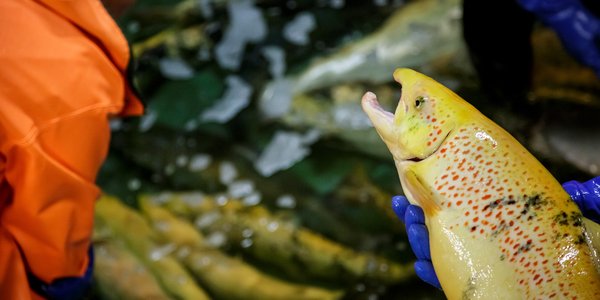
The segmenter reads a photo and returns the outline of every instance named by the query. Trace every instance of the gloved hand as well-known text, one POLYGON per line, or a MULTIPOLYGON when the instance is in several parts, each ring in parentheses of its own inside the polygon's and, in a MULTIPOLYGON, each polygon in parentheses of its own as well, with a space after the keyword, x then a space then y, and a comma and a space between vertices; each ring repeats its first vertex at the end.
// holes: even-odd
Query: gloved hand
POLYGON ((65 300, 74 300, 83 299, 91 287, 92 283, 94 260, 93 246, 90 246, 88 253, 89 260, 88 261, 88 266, 82 277, 68 277, 55 280, 50 284, 46 284, 32 274, 28 274, 29 284, 34 291, 45 298, 52 300, 56 299, 65 300))
POLYGON ((595 222, 600 224, 600 176, 583 183, 580 183, 576 181, 570 181, 563 184, 563 187, 579 207, 585 217, 595 222))
POLYGON ((518 0, 517 2, 525 9, 536 15, 540 20, 555 31, 561 40, 563 45, 571 55, 582 63, 592 68, 600 78, 600 20, 592 14, 583 6, 579 0, 518 0))
MULTIPOLYGON (((414 265, 417 276, 426 282, 440 289, 442 289, 430 259, 431 258, 428 231, 425 225, 425 220, 423 212, 421 208, 410 204, 404 196, 394 196, 392 199, 392 207, 397 216, 405 225, 410 245, 418 260, 414 265)), ((595 222, 600 223, 600 176, 593 179, 582 184, 576 181, 570 181, 563 184, 563 187, 579 207, 585 217, 595 222)))
POLYGON ((425 225, 425 219, 423 211, 420 207, 410 204, 404 196, 394 196, 392 199, 392 207, 397 216, 405 225, 410 245, 418 260, 414 264, 415 271, 418 277, 422 280, 440 289, 442 288, 437 277, 431 261, 430 245, 428 231, 425 225))

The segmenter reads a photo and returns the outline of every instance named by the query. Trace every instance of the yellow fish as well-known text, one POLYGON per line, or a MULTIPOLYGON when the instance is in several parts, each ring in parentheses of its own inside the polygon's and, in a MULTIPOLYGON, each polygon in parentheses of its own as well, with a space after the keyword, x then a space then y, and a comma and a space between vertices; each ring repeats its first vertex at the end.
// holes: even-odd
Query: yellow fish
POLYGON ((362 100, 363 108, 393 156, 403 189, 410 202, 423 208, 430 237, 432 262, 446 296, 450 299, 600 299, 600 277, 598 255, 592 246, 579 209, 559 183, 533 156, 508 133, 450 90, 428 77, 409 69, 397 69, 392 76, 402 87, 402 94, 395 113, 386 112, 380 107, 374 94, 367 91, 362 100))

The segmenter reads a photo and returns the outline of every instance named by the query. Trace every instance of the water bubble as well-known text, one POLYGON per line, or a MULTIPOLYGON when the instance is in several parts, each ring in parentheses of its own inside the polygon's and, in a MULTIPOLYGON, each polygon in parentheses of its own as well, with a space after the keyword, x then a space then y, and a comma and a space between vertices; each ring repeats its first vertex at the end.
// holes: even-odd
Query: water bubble
POLYGON ((141 181, 140 180, 136 178, 133 178, 129 180, 127 184, 128 189, 132 191, 136 191, 140 189, 141 185, 141 181))
POLYGON ((258 159, 255 163, 255 167, 261 175, 268 177, 280 170, 286 169, 292 166, 297 162, 301 160, 309 154, 310 150, 308 146, 316 141, 320 135, 319 130, 313 129, 303 135, 296 132, 277 131, 272 139, 263 151, 258 159))
POLYGON ((195 264, 199 267, 206 267, 212 264, 212 260, 208 257, 204 256, 197 259, 196 258, 195 264))
POLYGON ((234 165, 230 162, 226 161, 224 161, 220 164, 219 169, 219 178, 221 183, 224 184, 228 184, 232 182, 237 176, 237 170, 234 165))
POLYGON ((195 119, 191 119, 193 120, 188 120, 184 125, 184 130, 188 132, 195 130, 198 126, 199 125, 197 120, 195 119))
POLYGON ((207 244, 217 248, 221 247, 225 245, 227 241, 227 239, 226 235, 222 232, 213 232, 208 236, 206 240, 207 244))
POLYGON ((216 203, 220 206, 224 206, 229 202, 229 198, 225 195, 224 194, 220 194, 215 196, 216 203))
POLYGON ((285 53, 283 49, 279 47, 271 46, 263 48, 262 53, 267 59, 269 62, 269 70, 271 74, 274 78, 279 78, 283 76, 286 68, 285 61, 285 53))
POLYGON ((141 117, 139 125, 139 131, 141 132, 145 132, 152 128, 152 127, 155 123, 158 117, 158 115, 155 111, 148 109, 145 114, 145 115, 141 117))
POLYGON ((290 0, 286 2, 286 5, 288 9, 293 10, 297 8, 297 4, 296 1, 292 0, 290 0))
POLYGON ((279 223, 276 221, 272 221, 267 225, 267 229, 269 232, 273 232, 276 231, 279 227, 279 223))
POLYGON ((186 246, 182 247, 180 247, 176 253, 176 255, 179 259, 183 259, 187 257, 191 254, 191 250, 190 247, 186 246))
POLYGON ((190 171, 194 172, 198 172, 204 170, 209 166, 212 161, 212 159, 210 155, 206 154, 196 154, 191 157, 190 162, 188 167, 190 171))
POLYGON ((316 28, 316 22, 315 18, 312 14, 307 12, 304 12, 299 14, 291 21, 284 27, 283 32, 284 37, 290 42, 296 45, 307 45, 310 41, 309 36, 310 32, 316 28))
POLYGON ((180 277, 179 275, 176 279, 177 284, 182 285, 184 285, 188 283, 188 278, 182 275, 180 277))
POLYGON ((228 189, 228 193, 231 197, 236 198, 241 198, 249 195, 253 193, 254 191, 254 184, 252 181, 248 180, 239 180, 233 182, 229 184, 228 189))
POLYGON ((192 193, 187 193, 180 196, 182 201, 188 205, 188 206, 195 207, 199 206, 205 199, 205 195, 201 192, 194 192, 192 193))
POLYGON ((187 79, 193 77, 194 73, 193 69, 187 62, 180 58, 165 57, 159 60, 159 68, 162 74, 167 78, 176 80, 187 79))
POLYGON ((176 250, 176 246, 173 244, 166 244, 166 245, 158 247, 156 247, 150 251, 150 252, 149 256, 152 261, 157 261, 170 254, 175 250, 176 250))
POLYGON ((129 32, 130 33, 136 33, 140 30, 140 26, 139 22, 135 21, 132 21, 127 24, 127 29, 129 32))
POLYGON ((261 192, 253 192, 253 193, 243 198, 243 204, 246 206, 254 206, 259 204, 262 198, 262 195, 259 193, 261 192))
POLYGON ((293 88, 293 83, 288 79, 282 78, 278 78, 266 85, 260 97, 259 106, 260 111, 263 116, 269 119, 280 117, 284 115, 290 110, 293 98, 292 96, 293 88))
POLYGON ((164 172, 166 175, 170 175, 174 174, 175 170, 175 166, 172 164, 167 164, 164 169, 164 172))
POLYGON ((277 206, 278 206, 282 208, 294 208, 296 205, 296 200, 294 196, 287 194, 281 196, 276 200, 277 206))
POLYGON ((369 294, 367 297, 368 300, 375 300, 379 299, 379 296, 376 294, 369 294))
POLYGON ((379 268, 380 271, 382 272, 386 272, 390 269, 389 268, 388 264, 382 263, 379 268))
POLYGON ((252 229, 248 228, 247 228, 242 231, 242 236, 245 238, 249 238, 253 236, 254 232, 252 229))
POLYGON ((113 131, 117 131, 121 129, 123 125, 123 120, 121 119, 112 119, 109 121, 110 127, 110 129, 113 131))
POLYGON ((267 218, 263 217, 260 217, 258 221, 259 225, 264 226, 266 226, 268 224, 269 220, 267 218))
POLYGON ((240 243, 240 246, 243 248, 248 248, 252 246, 253 244, 253 240, 251 239, 245 238, 247 239, 243 239, 240 243))
POLYGON ((217 100, 212 106, 204 110, 200 116, 200 120, 206 122, 211 122, 226 123, 238 114, 242 110, 248 106, 250 102, 250 98, 253 88, 247 83, 239 77, 234 75, 231 75, 226 78, 227 85, 227 89, 221 99, 217 100))
POLYGON ((228 8, 230 23, 226 29, 221 40, 215 48, 216 59, 220 66, 226 69, 233 70, 237 70, 241 63, 246 44, 250 42, 259 42, 266 36, 268 27, 265 20, 262 15, 262 11, 254 6, 253 0, 239 0, 237 1, 229 1, 228 8))
POLYGON ((198 0, 198 4, 202 15, 204 18, 208 19, 212 18, 214 12, 212 7, 210 4, 211 0, 198 0))
POLYGON ((203 229, 208 227, 215 223, 216 221, 220 219, 221 215, 219 212, 211 212, 202 215, 196 218, 195 223, 196 227, 203 229))
POLYGON ((407 243, 405 242, 399 242, 396 244, 396 248, 401 251, 402 251, 407 249, 407 243))
POLYGON ((364 292, 366 289, 366 288, 365 284, 361 283, 357 284, 355 287, 356 291, 360 292, 364 292))
POLYGON ((185 166, 188 162, 189 160, 187 156, 185 155, 181 155, 177 157, 176 160, 175 164, 179 167, 181 167, 185 166))
POLYGON ((339 9, 345 6, 345 0, 331 0, 330 3, 331 7, 337 9, 339 9))
POLYGON ((154 223, 154 228, 158 231, 163 232, 167 232, 171 227, 170 228, 170 223, 162 221, 158 221, 154 223))

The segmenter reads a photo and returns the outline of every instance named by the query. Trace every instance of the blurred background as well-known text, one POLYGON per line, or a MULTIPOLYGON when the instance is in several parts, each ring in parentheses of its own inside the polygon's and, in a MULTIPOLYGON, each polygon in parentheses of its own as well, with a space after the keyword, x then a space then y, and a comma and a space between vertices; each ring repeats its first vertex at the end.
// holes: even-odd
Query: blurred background
POLYGON ((520 32, 517 21, 487 26, 477 23, 495 13, 493 7, 484 8, 463 21, 463 2, 458 0, 380 0, 358 1, 330 0, 137 0, 136 5, 118 20, 137 62, 132 75, 146 105, 146 114, 140 118, 112 121, 113 136, 110 153, 97 181, 108 196, 99 202, 95 232, 96 266, 93 299, 417 299, 442 299, 443 293, 417 279, 412 268, 413 257, 402 226, 390 209, 390 197, 402 192, 391 156, 359 106, 362 93, 374 90, 385 109, 393 111, 400 95, 400 86, 392 81, 392 71, 399 66, 421 71, 446 85, 512 133, 549 168, 559 181, 584 180, 600 174, 600 122, 600 82, 593 72, 570 58, 553 32, 536 23, 520 32), (474 40, 465 43, 463 32, 467 25, 474 40), (501 71, 485 73, 487 66, 501 66, 501 71))

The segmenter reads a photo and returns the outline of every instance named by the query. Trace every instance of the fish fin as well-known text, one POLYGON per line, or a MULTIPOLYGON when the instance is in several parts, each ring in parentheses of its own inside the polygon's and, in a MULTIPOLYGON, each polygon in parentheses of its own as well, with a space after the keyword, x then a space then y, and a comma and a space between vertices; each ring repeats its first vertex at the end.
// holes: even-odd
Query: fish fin
POLYGON ((586 231, 591 242, 591 245, 595 250, 597 254, 600 254, 600 224, 595 223, 595 222, 584 217, 583 220, 584 225, 586 229, 586 231))
POLYGON ((434 199, 432 194, 424 185, 418 176, 415 172, 411 170, 407 170, 405 173, 403 183, 403 188, 405 189, 405 193, 422 208, 426 216, 430 217, 435 215, 440 209, 439 205, 434 199))

